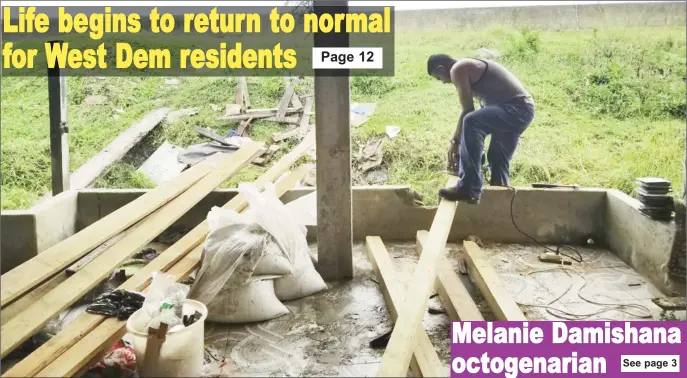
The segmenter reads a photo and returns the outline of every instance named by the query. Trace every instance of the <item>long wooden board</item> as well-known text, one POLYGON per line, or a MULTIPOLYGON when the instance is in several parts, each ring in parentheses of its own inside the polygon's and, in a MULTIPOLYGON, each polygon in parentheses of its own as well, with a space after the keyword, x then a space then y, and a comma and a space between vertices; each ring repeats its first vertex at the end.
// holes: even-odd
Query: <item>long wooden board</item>
MULTIPOLYGON (((398 317, 398 312, 405 299, 405 295, 403 286, 400 281, 395 266, 384 245, 380 237, 373 236, 366 237, 366 248, 369 260, 376 274, 380 281, 380 285, 391 317, 394 322, 398 317)), ((430 339, 421 323, 417 328, 417 347, 414 352, 410 365, 410 369, 416 377, 449 377, 449 372, 442 364, 430 339)))
MULTIPOLYGON (((80 317, 62 331, 16 365, 3 376, 33 376, 67 350, 101 322, 90 317, 86 318, 80 317)), ((150 269, 164 270, 168 263, 173 263, 175 258, 183 255, 202 243, 208 232, 207 222, 203 221, 167 250, 164 255, 169 262, 164 262, 162 255, 149 264, 150 269)), ((266 183, 275 181, 285 172, 304 154, 315 144, 315 135, 312 131, 303 141, 278 161, 253 183, 259 190, 263 189, 266 183)), ((239 194, 227 203, 224 207, 239 212, 245 209, 248 205, 246 200, 239 194)), ((289 181, 281 181, 275 185, 278 194, 289 189, 289 181)), ((124 285, 135 284, 136 275, 127 281, 124 285)), ((294 179, 298 178, 295 172, 287 177, 294 179)), ((147 270, 140 274, 147 274, 146 281, 150 276, 147 270)), ((307 172, 310 167, 306 165, 303 169, 307 172)))
MULTIPOLYGON (((379 377, 401 377, 405 376, 411 360, 413 352, 417 346, 417 328, 421 324, 428 302, 430 293, 437 275, 437 264, 446 244, 458 203, 441 199, 430 229, 429 237, 411 280, 408 284, 408 291, 384 354, 377 375, 379 377)), ((455 185, 456 178, 451 175, 447 185, 455 185)))
MULTIPOLYGON (((20 370, 13 366, 12 376, 26 375, 34 375, 39 369, 46 367, 37 376, 71 376, 89 362, 89 358, 96 356, 99 351, 107 348, 125 333, 125 322, 99 317, 100 321, 88 331, 93 330, 85 336, 83 330, 79 332, 70 331, 69 338, 61 336, 65 331, 61 332, 47 343, 52 342, 55 338, 62 337, 63 352, 60 356, 48 355, 42 352, 28 357, 31 364, 23 364, 26 359, 20 362, 20 369, 31 368, 27 370, 20 370)), ((160 266, 147 268, 171 250, 174 255, 167 255, 164 265, 165 269, 170 266, 168 273, 178 280, 182 280, 198 267, 203 247, 204 236, 199 239, 195 236, 204 228, 207 234, 207 227, 202 224, 192 231, 193 235, 187 234, 164 253, 144 268, 146 272, 138 272, 121 287, 130 289, 137 288, 138 290, 149 284, 148 279, 153 271, 160 266)), ((308 165, 303 165, 275 184, 276 194, 280 197, 300 181, 312 167, 308 165)), ((246 209, 248 205, 246 199, 240 198, 235 201, 227 203, 224 207, 240 212, 246 209)))
POLYGON ((178 196, 208 174, 211 170, 214 163, 211 159, 206 163, 205 161, 187 170, 175 178, 161 185, 68 238, 46 250, 26 262, 6 273, 0 279, 0 298, 3 307, 15 299, 63 269, 108 239, 124 230, 178 196))
MULTIPOLYGON (((440 299, 449 316, 450 320, 455 321, 483 321, 484 319, 470 294, 446 258, 441 257, 438 266, 437 277, 434 284, 440 299)), ((421 257, 423 246, 427 243, 429 232, 422 230, 417 232, 416 237, 416 253, 421 257)))
POLYGON ((479 247, 474 242, 468 241, 463 242, 466 254, 466 260, 471 278, 482 294, 497 320, 524 321, 528 320, 522 312, 520 308, 508 293, 494 269, 485 258, 479 247))
POLYGON ((77 272, 14 318, 2 326, 0 330, 2 358, 19 346, 52 318, 74 303, 106 277, 120 264, 140 250, 223 182, 253 159, 264 145, 254 142, 244 146, 236 152, 225 157, 218 166, 189 189, 166 205, 157 210, 146 219, 144 225, 138 227, 106 252, 97 257, 83 269, 77 272))

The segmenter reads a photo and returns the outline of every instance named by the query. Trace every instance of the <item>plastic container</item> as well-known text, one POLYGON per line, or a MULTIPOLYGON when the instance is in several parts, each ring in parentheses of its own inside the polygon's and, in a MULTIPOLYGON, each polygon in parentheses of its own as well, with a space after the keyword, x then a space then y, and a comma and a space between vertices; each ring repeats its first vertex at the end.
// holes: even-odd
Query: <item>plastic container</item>
POLYGON ((146 364, 144 359, 148 337, 147 326, 150 317, 141 309, 132 314, 126 323, 127 331, 131 337, 137 361, 138 373, 140 377, 198 377, 202 375, 204 356, 204 323, 207 317, 207 309, 205 305, 197 301, 188 299, 184 301, 183 315, 192 315, 197 311, 201 313, 201 317, 189 326, 181 330, 167 333, 165 341, 161 344, 158 362, 153 364, 146 364))

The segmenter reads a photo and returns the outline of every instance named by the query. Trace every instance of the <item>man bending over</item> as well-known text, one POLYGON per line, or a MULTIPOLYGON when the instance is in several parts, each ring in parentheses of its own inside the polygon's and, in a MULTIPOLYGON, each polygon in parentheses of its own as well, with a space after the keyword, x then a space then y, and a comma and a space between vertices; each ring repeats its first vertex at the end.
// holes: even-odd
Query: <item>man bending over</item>
POLYGON ((438 194, 446 200, 467 202, 473 204, 479 204, 483 185, 481 167, 485 136, 491 135, 491 140, 487 155, 487 159, 491 173, 490 186, 509 186, 509 165, 521 135, 532 121, 535 113, 535 105, 532 97, 517 78, 503 66, 492 61, 470 58, 457 60, 445 54, 434 54, 428 60, 428 74, 446 84, 455 84, 462 109, 449 148, 449 170, 453 172, 457 169, 460 180, 455 187, 441 189, 438 194), (473 98, 478 98, 481 107, 478 111, 474 109, 473 98))

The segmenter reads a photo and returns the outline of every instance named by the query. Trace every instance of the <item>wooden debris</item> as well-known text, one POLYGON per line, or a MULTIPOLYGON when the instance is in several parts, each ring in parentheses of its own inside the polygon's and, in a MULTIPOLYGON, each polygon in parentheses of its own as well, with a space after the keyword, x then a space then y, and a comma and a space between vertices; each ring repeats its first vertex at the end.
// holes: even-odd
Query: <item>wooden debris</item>
POLYGON ((195 130, 199 135, 203 136, 219 143, 225 146, 230 146, 231 144, 227 142, 226 142, 225 138, 219 135, 215 132, 209 129, 204 128, 200 127, 196 127, 195 130))
POLYGON ((242 114, 243 112, 243 108, 242 110, 241 104, 227 104, 225 110, 225 116, 229 116, 242 114))
POLYGON ((289 83, 286 88, 283 96, 280 101, 278 106, 278 110, 276 116, 277 121, 282 122, 286 114, 286 110, 289 103, 294 95, 295 89, 300 79, 299 77, 294 77, 289 83))
POLYGON ((676 311, 687 310, 687 307, 685 301, 685 297, 659 297, 652 299, 652 302, 664 310, 669 311, 676 311))
POLYGON ((269 161, 274 154, 276 152, 282 147, 278 145, 271 145, 270 148, 265 151, 260 157, 256 158, 253 162, 253 164, 260 166, 265 166, 269 161))
POLYGON ((464 241, 466 260, 471 277, 473 281, 482 294, 490 308, 498 320, 521 321, 527 321, 527 319, 519 307, 506 290, 496 272, 485 258, 478 245, 470 241, 464 241))
POLYGON ((251 125, 253 119, 252 117, 246 120, 242 121, 241 121, 237 131, 238 136, 243 137, 248 137, 250 133, 251 125))
MULTIPOLYGON (((251 109, 247 110, 245 114, 241 114, 228 116, 227 115, 216 118, 221 121, 239 121, 254 118, 254 119, 263 118, 275 117, 277 113, 277 108, 273 109, 251 109)), ((290 114, 295 113, 300 111, 300 109, 291 108, 287 108, 285 113, 290 114)))
POLYGON ((300 131, 299 129, 294 129, 281 133, 274 133, 272 136, 272 140, 276 143, 280 142, 284 140, 296 137, 299 135, 300 131))
POLYGON ((284 118, 280 120, 275 116, 274 117, 270 117, 265 119, 267 121, 271 121, 289 124, 298 125, 300 124, 300 119, 298 116, 284 117, 284 118))

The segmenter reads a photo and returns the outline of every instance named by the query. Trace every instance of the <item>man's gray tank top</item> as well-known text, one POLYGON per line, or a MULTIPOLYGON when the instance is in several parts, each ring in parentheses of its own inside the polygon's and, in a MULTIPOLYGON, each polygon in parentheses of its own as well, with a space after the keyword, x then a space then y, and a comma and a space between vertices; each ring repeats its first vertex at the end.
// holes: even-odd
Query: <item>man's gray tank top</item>
POLYGON ((505 103, 517 98, 520 98, 532 104, 534 103, 532 97, 527 91, 519 80, 509 71, 504 67, 496 62, 473 58, 486 63, 486 69, 480 78, 474 83, 471 86, 474 97, 478 98, 481 105, 485 106, 505 103))

